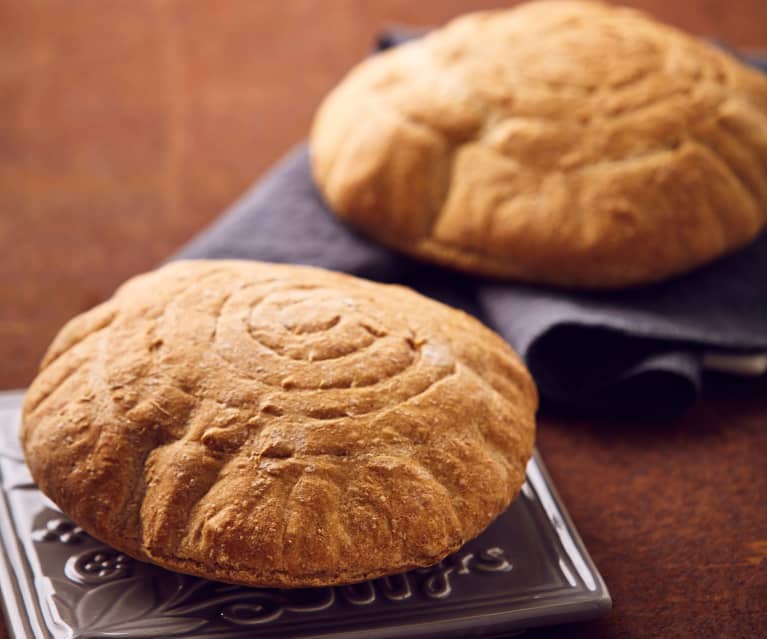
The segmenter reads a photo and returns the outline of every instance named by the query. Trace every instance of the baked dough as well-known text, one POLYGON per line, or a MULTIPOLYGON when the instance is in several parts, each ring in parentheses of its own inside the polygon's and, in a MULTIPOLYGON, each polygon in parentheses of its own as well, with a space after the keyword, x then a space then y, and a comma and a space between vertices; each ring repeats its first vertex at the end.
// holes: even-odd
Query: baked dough
POLYGON ((575 287, 620 287, 651 282, 690 270, 751 241, 767 223, 767 79, 723 51, 630 9, 577 1, 534 2, 514 9, 468 14, 421 39, 382 53, 361 63, 330 93, 317 113, 310 141, 314 178, 333 211, 381 243, 418 257, 484 275, 575 287))
POLYGON ((136 558, 207 578, 262 587, 301 587, 348 583, 433 564, 479 533, 506 508, 521 487, 532 448, 537 395, 529 374, 507 343, 473 318, 399 286, 382 285, 316 268, 237 261, 178 261, 128 282, 109 301, 72 320, 54 340, 25 399, 22 441, 30 471, 42 491, 91 535, 136 558))

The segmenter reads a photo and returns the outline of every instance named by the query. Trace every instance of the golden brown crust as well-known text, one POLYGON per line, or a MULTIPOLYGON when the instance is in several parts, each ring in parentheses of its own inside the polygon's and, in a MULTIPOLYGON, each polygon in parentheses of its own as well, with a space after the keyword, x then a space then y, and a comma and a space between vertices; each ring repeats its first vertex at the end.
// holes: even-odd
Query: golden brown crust
POLYGON ((347 583, 434 563, 480 532, 508 505, 521 486, 533 442, 536 393, 528 372, 505 342, 473 318, 401 287, 382 285, 310 267, 230 261, 177 262, 127 282, 108 302, 72 320, 54 340, 25 399, 22 440, 30 470, 41 489, 86 531, 130 555, 180 571, 247 585, 293 587, 347 583))
POLYGON ((487 275, 569 286, 618 287, 655 281, 693 268, 751 241, 767 224, 767 79, 720 50, 632 10, 579 1, 535 2, 510 10, 469 14, 421 39, 365 60, 327 97, 316 116, 311 139, 312 164, 317 184, 336 213, 383 243, 413 255, 487 275))

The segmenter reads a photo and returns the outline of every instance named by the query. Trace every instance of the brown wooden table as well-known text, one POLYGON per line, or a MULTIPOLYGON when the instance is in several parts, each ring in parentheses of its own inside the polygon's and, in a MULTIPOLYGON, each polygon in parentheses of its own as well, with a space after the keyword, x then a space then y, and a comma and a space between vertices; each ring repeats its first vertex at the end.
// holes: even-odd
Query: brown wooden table
MULTIPOLYGON (((210 221, 288 148, 306 135, 313 111, 324 93, 369 49, 376 30, 387 24, 435 25, 460 12, 507 3, 463 0, 428 1, 284 0, 264 2, 2 0, 0 8, 0 389, 26 386, 49 341, 66 319, 102 300, 123 280, 156 264, 210 221)), ((600 622, 530 632, 535 637, 764 637, 767 627, 767 379, 741 383, 709 379, 705 399, 681 418, 665 423, 630 423, 545 415, 540 419, 539 444, 559 489, 615 600, 612 614, 600 622)), ((733 2, 648 0, 634 3, 681 27, 743 47, 767 48, 767 4, 762 0, 733 2)), ((9 636, 0 623, 0 639, 9 636)))

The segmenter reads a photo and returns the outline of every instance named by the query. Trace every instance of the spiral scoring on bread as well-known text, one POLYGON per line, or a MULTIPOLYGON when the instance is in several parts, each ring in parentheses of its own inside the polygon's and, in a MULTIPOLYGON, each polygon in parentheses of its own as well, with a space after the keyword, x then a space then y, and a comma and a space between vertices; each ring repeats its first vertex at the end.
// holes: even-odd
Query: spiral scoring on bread
POLYGON ((347 582, 434 562, 480 531, 505 507, 521 485, 532 444, 535 392, 527 373, 505 343, 473 319, 399 287, 379 285, 317 269, 252 263, 199 261, 173 264, 127 283, 108 303, 74 320, 56 339, 26 401, 23 437, 30 467, 41 488, 90 533, 128 553, 182 571, 253 585, 295 586, 347 582))
MULTIPOLYGON (((316 286, 252 286, 238 291, 227 299, 217 320, 214 348, 240 375, 276 390, 270 396, 270 405, 285 404, 277 409, 300 412, 319 391, 325 399, 321 412, 337 417, 359 415, 392 406, 428 389, 432 384, 455 371, 455 361, 446 349, 418 337, 403 317, 387 316, 383 319, 374 299, 360 290, 354 295, 316 286), (351 392, 321 393, 330 390, 351 392)), ((308 416, 316 416, 316 408, 303 411, 308 416)))

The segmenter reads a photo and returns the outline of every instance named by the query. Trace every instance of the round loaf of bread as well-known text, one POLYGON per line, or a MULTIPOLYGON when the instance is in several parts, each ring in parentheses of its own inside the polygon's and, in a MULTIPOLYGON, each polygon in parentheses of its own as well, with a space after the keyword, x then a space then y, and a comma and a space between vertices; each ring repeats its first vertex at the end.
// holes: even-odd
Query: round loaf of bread
POLYGON ((420 39, 372 57, 356 67, 326 99, 316 115, 311 138, 312 167, 317 184, 335 213, 382 243, 412 255, 479 274, 566 286, 607 288, 650 283, 691 269, 750 242, 767 224, 767 78, 706 43, 628 9, 577 1, 551 1, 464 16, 420 39))
POLYGON ((435 563, 479 533, 506 508, 522 486, 534 439, 535 387, 523 364, 502 339, 471 317, 400 286, 382 285, 317 268, 236 261, 179 261, 125 283, 109 301, 72 320, 54 340, 25 399, 21 439, 30 471, 42 491, 87 532, 133 557, 206 578, 262 587, 298 587, 350 583, 435 563))

